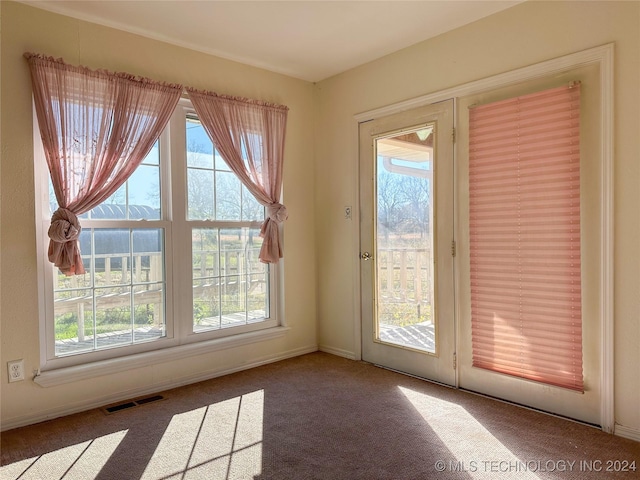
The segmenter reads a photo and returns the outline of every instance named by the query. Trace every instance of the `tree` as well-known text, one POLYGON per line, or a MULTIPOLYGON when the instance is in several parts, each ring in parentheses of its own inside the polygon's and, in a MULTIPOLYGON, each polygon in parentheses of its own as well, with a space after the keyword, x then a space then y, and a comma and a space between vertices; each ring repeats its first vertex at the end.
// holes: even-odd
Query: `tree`
POLYGON ((214 206, 214 194, 213 173, 209 170, 213 165, 213 161, 212 156, 206 153, 206 146, 196 141, 195 139, 191 139, 187 147, 187 165, 190 167, 187 172, 188 192, 188 215, 190 219, 215 219, 214 206))
POLYGON ((404 201, 404 196, 402 191, 401 176, 387 171, 383 167, 378 170, 377 181, 378 229, 383 232, 385 241, 389 241, 389 234, 398 231, 404 217, 403 207, 404 201))
POLYGON ((431 193, 431 180, 427 178, 414 176, 405 176, 401 183, 402 196, 409 211, 406 217, 408 220, 408 227, 412 232, 419 232, 422 239, 428 234, 430 226, 430 219, 431 201, 430 197, 431 193))
POLYGON ((189 204, 189 217, 195 219, 254 220, 261 220, 264 216, 264 208, 242 184, 235 174, 231 171, 219 170, 220 158, 216 160, 218 170, 212 171, 214 159, 213 155, 206 153, 206 146, 192 139, 189 143, 188 150, 188 164, 190 168, 188 178, 189 204))
POLYGON ((388 170, 383 159, 379 157, 378 165, 377 184, 378 223, 379 233, 383 234, 385 242, 389 241, 390 235, 398 236, 408 234, 409 238, 419 234, 421 239, 429 235, 432 199, 430 198, 432 181, 423 170, 404 168, 396 170, 388 170))

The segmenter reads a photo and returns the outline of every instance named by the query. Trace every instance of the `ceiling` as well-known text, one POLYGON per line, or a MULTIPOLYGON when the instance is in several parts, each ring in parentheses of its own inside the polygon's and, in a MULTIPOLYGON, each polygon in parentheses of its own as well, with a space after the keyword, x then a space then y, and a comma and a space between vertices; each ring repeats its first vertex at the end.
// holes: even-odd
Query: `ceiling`
POLYGON ((129 0, 125 1, 65 0, 21 0, 29 5, 130 32, 309 81, 316 82, 515 5, 523 0, 473 1, 444 0, 384 1, 188 1, 129 0))

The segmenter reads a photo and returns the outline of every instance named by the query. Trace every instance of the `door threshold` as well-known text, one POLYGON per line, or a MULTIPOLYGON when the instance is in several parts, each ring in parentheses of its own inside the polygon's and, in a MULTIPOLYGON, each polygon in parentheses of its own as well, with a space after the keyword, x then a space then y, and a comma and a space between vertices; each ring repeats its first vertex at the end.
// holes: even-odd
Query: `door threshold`
POLYGON ((490 395, 475 391, 463 388, 458 388, 458 390, 475 395, 489 399, 506 404, 511 405, 532 411, 548 415, 557 418, 565 420, 582 425, 594 428, 602 431, 601 425, 580 420, 569 417, 548 411, 536 408, 490 395))
POLYGON ((580 420, 529 406, 515 402, 510 401, 497 397, 464 388, 457 388, 451 385, 431 379, 413 374, 375 363, 371 363, 373 366, 414 378, 444 387, 452 389, 482 397, 502 403, 514 406, 547 415, 560 419, 565 420, 596 429, 603 431, 601 425, 580 420))
POLYGON ((446 387, 452 389, 457 389, 454 386, 438 381, 424 377, 409 373, 379 364, 372 363, 374 366, 400 374, 414 378, 441 386, 446 387))

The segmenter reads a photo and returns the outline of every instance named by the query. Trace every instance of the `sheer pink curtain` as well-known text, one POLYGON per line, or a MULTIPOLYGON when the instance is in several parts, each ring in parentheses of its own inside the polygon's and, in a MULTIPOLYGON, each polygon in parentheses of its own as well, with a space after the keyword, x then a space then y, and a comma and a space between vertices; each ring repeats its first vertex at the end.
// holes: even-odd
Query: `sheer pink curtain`
POLYGON ((480 106, 470 109, 469 132, 470 265, 472 324, 473 366, 583 392, 580 194, 580 84, 573 84, 480 106))
POLYGON ((81 230, 77 217, 98 205, 112 195, 130 176, 152 148, 171 116, 182 92, 182 86, 164 84, 126 74, 91 70, 84 67, 68 65, 61 60, 30 53, 25 53, 31 72, 35 107, 46 158, 59 208, 53 215, 49 232, 49 260, 66 275, 83 274, 84 270, 77 240, 81 230))
POLYGON ((188 88, 188 92, 200 121, 223 158, 245 186, 267 210, 267 216, 261 228, 261 235, 264 239, 259 258, 264 263, 277 263, 283 255, 278 225, 288 218, 286 207, 279 202, 282 183, 283 159, 286 123, 288 107, 256 101, 219 95, 212 92, 204 92, 188 88))

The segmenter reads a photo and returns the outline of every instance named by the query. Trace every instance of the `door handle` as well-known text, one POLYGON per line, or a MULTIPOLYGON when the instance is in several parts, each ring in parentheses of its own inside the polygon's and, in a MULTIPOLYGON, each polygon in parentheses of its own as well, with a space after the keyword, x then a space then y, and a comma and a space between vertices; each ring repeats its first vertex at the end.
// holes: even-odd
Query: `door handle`
POLYGON ((362 252, 360 256, 361 259, 367 261, 373 258, 369 252, 362 252))

